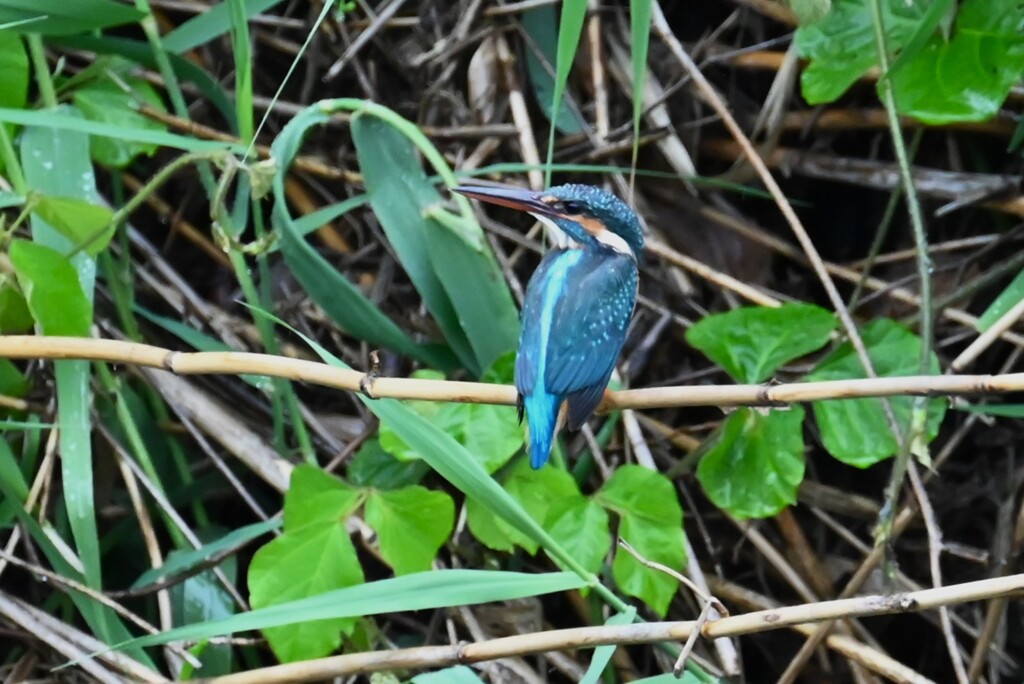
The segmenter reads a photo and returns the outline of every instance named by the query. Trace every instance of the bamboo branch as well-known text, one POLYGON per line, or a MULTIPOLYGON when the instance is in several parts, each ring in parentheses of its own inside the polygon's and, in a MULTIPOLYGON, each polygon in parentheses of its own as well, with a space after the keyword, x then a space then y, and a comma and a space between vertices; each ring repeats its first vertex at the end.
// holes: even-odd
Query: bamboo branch
MULTIPOLYGON (((275 666, 214 678, 194 681, 207 684, 264 684, 270 682, 296 682, 322 680, 362 673, 408 669, 435 668, 545 652, 586 648, 609 644, 629 645, 686 640, 695 629, 696 621, 643 623, 621 626, 601 626, 573 628, 499 638, 483 642, 421 647, 335 656, 309 661, 275 666)), ((1024 593, 1024 573, 1007 577, 990 579, 888 596, 866 596, 759 611, 707 622, 701 630, 702 636, 711 639, 755 633, 825 620, 914 612, 950 605, 1024 593)))
MULTIPOLYGON (((77 359, 136 365, 161 369, 180 375, 233 374, 251 374, 290 379, 343 390, 364 392, 373 398, 390 398, 504 405, 515 405, 516 389, 510 385, 469 382, 381 377, 317 362, 264 354, 240 352, 179 352, 155 346, 109 339, 0 335, 0 359, 77 359)), ((637 409, 695 406, 784 406, 792 403, 836 399, 871 398, 894 396, 954 396, 1009 393, 1024 390, 1024 372, 994 375, 907 376, 792 383, 773 385, 678 386, 625 390, 607 393, 600 410, 637 409)))

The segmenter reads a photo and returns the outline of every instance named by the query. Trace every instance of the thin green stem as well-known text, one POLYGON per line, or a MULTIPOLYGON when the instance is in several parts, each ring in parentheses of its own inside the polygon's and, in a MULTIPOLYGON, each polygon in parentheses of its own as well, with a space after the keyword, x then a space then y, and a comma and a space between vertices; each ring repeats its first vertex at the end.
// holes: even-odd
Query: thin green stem
POLYGON ((54 108, 58 103, 51 73, 46 58, 44 46, 40 34, 27 34, 26 39, 36 81, 42 100, 46 108, 54 108))
MULTIPOLYGON (((921 374, 929 374, 933 347, 934 328, 931 280, 931 262, 923 217, 911 173, 907 151, 899 119, 892 79, 883 78, 880 83, 882 101, 886 111, 917 251, 917 261, 921 307, 920 332, 921 344, 919 363, 921 374)), ((876 542, 885 543, 890 537, 898 498, 912 453, 926 458, 926 436, 927 396, 914 399, 909 427, 895 461, 876 535, 876 542)), ((881 9, 881 0, 871 0, 870 4, 876 48, 882 73, 887 74, 890 66, 881 9)))

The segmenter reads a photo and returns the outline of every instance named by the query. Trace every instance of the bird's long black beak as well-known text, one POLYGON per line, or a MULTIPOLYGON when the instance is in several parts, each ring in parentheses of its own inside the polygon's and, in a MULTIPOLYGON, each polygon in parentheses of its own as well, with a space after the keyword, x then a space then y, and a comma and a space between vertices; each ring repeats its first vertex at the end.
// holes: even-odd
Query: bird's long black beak
POLYGON ((535 214, 554 215, 555 213, 550 206, 542 201, 543 194, 535 191, 510 187, 482 186, 460 186, 452 189, 452 191, 477 200, 535 214))

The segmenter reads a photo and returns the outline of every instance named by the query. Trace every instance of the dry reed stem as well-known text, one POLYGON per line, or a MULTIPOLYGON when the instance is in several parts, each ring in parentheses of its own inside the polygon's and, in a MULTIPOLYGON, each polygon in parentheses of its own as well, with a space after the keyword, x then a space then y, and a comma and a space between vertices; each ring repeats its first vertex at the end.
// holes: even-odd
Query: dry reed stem
MULTIPOLYGON (((255 684, 311 681, 371 672, 406 669, 435 668, 545 652, 589 648, 607 644, 628 645, 686 640, 695 629, 696 621, 643 623, 621 626, 600 626, 565 629, 493 639, 489 641, 442 646, 430 646, 334 656, 310 661, 274 666, 226 676, 194 681, 209 684, 255 684)), ((705 624, 701 635, 710 639, 756 633, 825 620, 914 612, 960 603, 1024 594, 1024 573, 1007 577, 990 579, 889 596, 866 596, 759 611, 725 618, 705 624)))
MULTIPOLYGON (((155 346, 108 339, 9 335, 0 337, 0 359, 76 359, 129 364, 161 369, 180 375, 229 374, 252 374, 283 378, 351 391, 367 391, 372 399, 386 398, 508 405, 516 403, 516 389, 510 385, 404 378, 374 377, 359 371, 334 367, 318 362, 248 352, 178 352, 155 346)), ((908 376, 791 383, 774 385, 727 385, 673 386, 608 392, 602 406, 603 411, 618 409, 646 409, 692 406, 784 406, 792 403, 835 399, 872 398, 903 395, 952 396, 1006 393, 1024 390, 1024 372, 997 375, 908 376)))

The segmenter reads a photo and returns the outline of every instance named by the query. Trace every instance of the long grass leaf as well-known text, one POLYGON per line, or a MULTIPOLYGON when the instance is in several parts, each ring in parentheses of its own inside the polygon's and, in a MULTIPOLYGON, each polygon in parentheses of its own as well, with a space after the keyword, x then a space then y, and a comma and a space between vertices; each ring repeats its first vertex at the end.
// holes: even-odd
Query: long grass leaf
POLYGON ((552 108, 554 101, 554 65, 557 59, 558 34, 556 30, 557 24, 557 11, 554 4, 538 6, 521 13, 520 20, 523 30, 530 39, 525 51, 527 71, 534 95, 542 110, 551 122, 564 134, 577 134, 582 132, 583 128, 574 109, 569 106, 569 98, 565 98, 561 106, 557 111, 552 108))
POLYGON ((449 569, 416 573, 345 588, 232 616, 226 619, 185 626, 118 644, 117 648, 155 646, 173 641, 205 639, 233 633, 311 621, 468 605, 522 598, 576 589, 585 585, 574 573, 562 572, 538 574, 460 569, 449 569))
MULTIPOLYGON (((231 26, 230 9, 226 1, 213 5, 168 33, 161 39, 166 50, 173 53, 181 54, 200 46, 228 32, 231 26)), ((249 19, 280 4, 284 0, 245 0, 244 5, 245 17, 249 19)))
POLYGON ((647 72, 647 64, 652 10, 651 6, 652 0, 630 0, 631 53, 633 85, 632 89, 633 109, 632 113, 633 133, 631 173, 631 188, 638 156, 641 115, 643 109, 644 83, 647 72))

